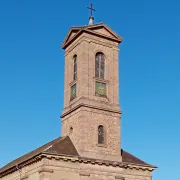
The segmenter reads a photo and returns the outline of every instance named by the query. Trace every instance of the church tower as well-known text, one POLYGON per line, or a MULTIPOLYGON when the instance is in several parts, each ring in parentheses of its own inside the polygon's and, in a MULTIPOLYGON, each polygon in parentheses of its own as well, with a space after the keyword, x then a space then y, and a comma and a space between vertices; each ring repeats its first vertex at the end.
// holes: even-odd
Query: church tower
POLYGON ((121 114, 121 109, 119 103, 119 80, 118 76, 119 58, 119 45, 123 40, 104 23, 94 24, 94 19, 92 15, 92 5, 90 6, 91 14, 88 25, 79 27, 72 27, 63 42, 62 47, 65 51, 65 75, 64 98, 64 108, 61 116, 62 120, 62 136, 55 139, 20 157, 9 163, 0 169, 0 179, 5 180, 71 180, 103 180, 152 180, 152 172, 156 167, 145 162, 122 149, 121 144, 121 128, 120 124, 121 114))
MULTIPOLYGON (((65 51, 65 79, 64 102, 64 109, 61 116, 62 120, 62 136, 69 136, 80 155, 85 157, 116 161, 122 161, 121 152, 120 119, 121 111, 119 103, 119 79, 118 75, 119 59, 119 45, 122 41, 121 37, 120 37, 106 25, 104 23, 96 24, 92 23, 94 19, 91 14, 89 21, 89 25, 80 27, 72 27, 66 37, 62 47, 65 51)), ((89 9, 93 10, 92 7, 89 9)))
POLYGON ((92 15, 92 4, 90 5, 91 13, 88 25, 79 27, 72 27, 63 42, 62 47, 65 51, 65 75, 64 98, 64 108, 61 116, 62 120, 62 136, 55 139, 20 157, 12 161, 0 169, 0 179, 5 180, 71 180, 137 180, 152 180, 152 172, 156 167, 145 162, 121 148, 121 128, 120 124, 121 114, 121 109, 119 103, 119 80, 118 76, 119 58, 119 45, 123 40, 104 23, 94 24, 94 19, 92 15))

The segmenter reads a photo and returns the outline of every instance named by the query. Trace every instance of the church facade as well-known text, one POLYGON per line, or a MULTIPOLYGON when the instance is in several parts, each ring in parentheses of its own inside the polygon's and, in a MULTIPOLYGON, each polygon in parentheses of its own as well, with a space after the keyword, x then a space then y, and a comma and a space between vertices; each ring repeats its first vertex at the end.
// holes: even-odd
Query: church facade
POLYGON ((152 180, 152 171, 157 168, 143 161, 122 149, 121 144, 121 127, 120 123, 121 117, 121 109, 119 103, 119 79, 118 74, 119 58, 119 45, 123 39, 120 37, 104 23, 97 24, 93 24, 93 19, 91 16, 89 25, 80 27, 71 27, 61 47, 65 50, 65 74, 64 97, 64 109, 61 116, 62 122, 62 136, 15 160, 0 169, 0 179, 5 180, 95 180, 152 180))

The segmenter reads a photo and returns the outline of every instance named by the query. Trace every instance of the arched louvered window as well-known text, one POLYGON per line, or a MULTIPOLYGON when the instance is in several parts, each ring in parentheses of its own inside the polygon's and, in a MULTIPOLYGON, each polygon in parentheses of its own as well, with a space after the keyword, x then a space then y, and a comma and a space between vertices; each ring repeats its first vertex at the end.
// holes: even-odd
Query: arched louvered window
POLYGON ((99 53, 96 54, 95 63, 95 77, 98 78, 104 79, 105 69, 105 61, 104 54, 99 52, 99 53))
POLYGON ((77 55, 74 55, 73 60, 73 79, 74 81, 77 80, 77 55))
POLYGON ((98 125, 98 144, 104 144, 104 128, 101 124, 99 127, 98 125))

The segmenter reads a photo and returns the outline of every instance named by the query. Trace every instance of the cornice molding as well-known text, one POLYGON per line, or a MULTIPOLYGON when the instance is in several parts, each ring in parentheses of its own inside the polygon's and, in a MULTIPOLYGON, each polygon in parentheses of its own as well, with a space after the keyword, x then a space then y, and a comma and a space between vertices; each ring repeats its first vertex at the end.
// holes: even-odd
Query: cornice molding
POLYGON ((82 172, 79 173, 80 176, 84 176, 89 177, 90 175, 90 173, 82 172))
POLYGON ((24 180, 28 179, 28 175, 24 175, 24 176, 20 178, 20 180, 24 180))
POLYGON ((82 103, 79 104, 73 108, 61 115, 60 118, 63 118, 72 112, 76 110, 81 107, 86 107, 96 109, 105 111, 119 114, 123 114, 121 113, 123 112, 111 109, 104 108, 90 105, 82 103))
POLYGON ((8 169, 3 171, 3 172, 0 173, 0 178, 1 178, 7 175, 11 174, 16 171, 25 167, 31 164, 36 163, 41 160, 41 156, 37 155, 37 156, 31 158, 26 161, 12 167, 8 169), (17 167, 18 165, 18 169, 17 167))
POLYGON ((86 29, 82 29, 80 30, 79 31, 79 32, 66 42, 64 42, 66 43, 62 45, 62 48, 65 49, 75 40, 83 33, 87 33, 93 35, 106 39, 119 43, 123 42, 122 41, 122 39, 116 38, 110 37, 112 36, 107 36, 107 35, 96 32, 86 29))
POLYGON ((42 156, 48 159, 53 159, 57 160, 70 161, 76 163, 81 163, 88 164, 109 166, 118 167, 126 169, 132 169, 148 171, 152 171, 156 169, 158 167, 147 165, 148 166, 142 165, 131 164, 129 163, 123 162, 107 161, 92 159, 88 158, 74 157, 73 157, 62 155, 57 156, 59 155, 45 154, 43 154, 42 156))
MULTIPOLYGON (((123 162, 107 161, 92 159, 78 157, 62 155, 56 155, 47 153, 44 153, 32 158, 25 162, 22 162, 18 167, 22 169, 24 167, 37 162, 44 158, 51 159, 67 161, 70 161, 74 163, 79 163, 90 164, 94 165, 107 166, 118 167, 126 169, 134 169, 138 170, 149 171, 151 172, 157 168, 158 167, 147 165, 148 166, 138 164, 134 164, 123 162)), ((0 178, 1 178, 18 170, 15 166, 1 173, 0 174, 0 178)), ((51 169, 47 168, 43 168, 39 170, 39 173, 46 172, 51 173, 55 172, 51 169)), ((21 178, 24 178, 25 180, 26 176, 25 176, 21 178)))
POLYGON ((125 180, 126 179, 122 176, 115 176, 115 179, 121 180, 125 180))
POLYGON ((37 172, 42 173, 44 172, 49 173, 53 173, 54 171, 54 170, 44 167, 43 167, 37 172))

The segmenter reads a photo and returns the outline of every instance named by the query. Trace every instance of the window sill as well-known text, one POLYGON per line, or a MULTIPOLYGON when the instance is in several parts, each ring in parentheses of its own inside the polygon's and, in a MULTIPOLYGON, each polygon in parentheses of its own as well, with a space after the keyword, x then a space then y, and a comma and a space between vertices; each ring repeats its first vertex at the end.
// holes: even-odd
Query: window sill
POLYGON ((109 83, 109 80, 106 80, 101 78, 93 77, 96 81, 104 83, 109 83))
POLYGON ((106 98, 107 100, 107 95, 101 95, 97 93, 95 93, 95 96, 102 97, 102 98, 106 98))
POLYGON ((76 97, 72 97, 71 96, 70 101, 74 101, 72 100, 76 99, 76 97))
POLYGON ((77 83, 77 80, 79 79, 77 79, 73 81, 68 85, 72 86, 77 83))
POLYGON ((97 144, 98 147, 107 148, 107 145, 105 144, 97 144))

